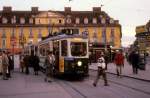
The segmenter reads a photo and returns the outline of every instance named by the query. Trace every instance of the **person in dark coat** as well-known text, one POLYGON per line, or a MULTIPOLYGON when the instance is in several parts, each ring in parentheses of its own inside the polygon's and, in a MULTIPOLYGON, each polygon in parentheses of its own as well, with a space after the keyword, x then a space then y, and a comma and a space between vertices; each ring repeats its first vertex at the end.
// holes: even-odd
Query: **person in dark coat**
POLYGON ((11 72, 13 69, 13 61, 9 52, 8 51, 7 56, 9 61, 8 72, 7 77, 10 78, 11 78, 11 72))
POLYGON ((38 56, 33 54, 31 54, 30 60, 30 64, 33 66, 35 75, 38 75, 39 67, 39 63, 40 61, 38 56))
POLYGON ((29 56, 27 55, 25 55, 24 59, 23 59, 25 67, 25 72, 28 76, 29 72, 29 56))
POLYGON ((134 51, 130 53, 129 57, 129 61, 132 66, 133 70, 133 71, 134 74, 138 74, 138 68, 139 66, 138 65, 140 60, 140 56, 139 56, 138 52, 134 51))

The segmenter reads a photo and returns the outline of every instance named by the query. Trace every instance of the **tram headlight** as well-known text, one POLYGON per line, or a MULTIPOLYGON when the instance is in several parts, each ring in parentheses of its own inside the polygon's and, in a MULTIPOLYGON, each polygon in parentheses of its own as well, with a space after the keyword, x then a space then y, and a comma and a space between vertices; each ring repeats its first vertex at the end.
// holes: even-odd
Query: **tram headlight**
POLYGON ((82 62, 80 61, 78 61, 77 64, 78 66, 82 66, 82 62))

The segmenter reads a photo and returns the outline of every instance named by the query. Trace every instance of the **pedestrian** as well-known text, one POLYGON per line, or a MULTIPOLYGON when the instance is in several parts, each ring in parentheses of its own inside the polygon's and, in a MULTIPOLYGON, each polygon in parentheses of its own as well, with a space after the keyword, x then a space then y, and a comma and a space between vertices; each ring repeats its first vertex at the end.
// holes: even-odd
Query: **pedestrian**
POLYGON ((3 71, 2 70, 2 51, 0 49, 0 74, 1 76, 3 71))
POLYGON ((8 72, 7 77, 10 78, 11 78, 11 72, 13 69, 13 60, 12 60, 10 52, 7 52, 7 56, 9 61, 8 72))
POLYGON ((129 61, 132 66, 133 72, 133 74, 138 74, 138 69, 139 65, 138 65, 140 61, 140 57, 137 51, 132 51, 129 55, 129 61))
POLYGON ((120 77, 121 77, 122 71, 122 67, 124 67, 124 56, 121 50, 119 51, 117 51, 117 52, 114 59, 114 63, 116 64, 116 68, 117 76, 120 77))
POLYGON ((104 56, 106 67, 105 67, 107 71, 108 66, 107 68, 107 66, 109 62, 109 57, 107 52, 105 52, 104 56))
POLYGON ((24 60, 24 55, 20 55, 20 69, 22 73, 24 73, 25 67, 24 61, 23 58, 24 60))
POLYGON ((3 76, 3 80, 8 80, 7 75, 8 68, 9 64, 9 60, 5 51, 3 51, 2 56, 2 64, 3 76))
POLYGON ((103 77, 104 81, 104 86, 108 86, 108 83, 106 74, 105 70, 106 70, 105 66, 106 67, 104 56, 101 52, 100 56, 97 61, 97 65, 98 67, 96 79, 94 81, 93 86, 95 86, 95 88, 100 77, 101 75, 103 77))
POLYGON ((29 56, 27 55, 26 54, 23 60, 25 65, 25 73, 28 75, 30 73, 29 70, 29 56))
POLYGON ((46 74, 45 81, 52 82, 53 72, 54 64, 55 60, 55 56, 53 55, 52 51, 47 51, 47 56, 45 60, 45 65, 44 63, 46 70, 46 74))
POLYGON ((30 58, 30 63, 34 70, 34 74, 37 75, 38 75, 39 67, 39 61, 40 61, 38 56, 35 54, 34 56, 34 52, 32 52, 30 58))

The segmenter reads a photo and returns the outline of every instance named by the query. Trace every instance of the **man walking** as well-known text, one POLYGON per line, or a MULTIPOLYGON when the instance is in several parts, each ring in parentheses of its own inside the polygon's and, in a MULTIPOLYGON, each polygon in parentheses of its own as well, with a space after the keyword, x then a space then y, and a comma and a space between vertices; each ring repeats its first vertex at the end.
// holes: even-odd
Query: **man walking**
POLYGON ((104 86, 108 86, 108 84, 105 70, 106 70, 105 66, 106 68, 105 60, 102 53, 101 53, 99 58, 98 59, 97 64, 98 68, 97 72, 97 76, 93 84, 94 87, 95 85, 95 88, 100 77, 101 76, 103 76, 104 82, 104 86))
POLYGON ((132 66, 133 70, 133 74, 138 74, 138 69, 139 65, 138 65, 140 60, 140 56, 139 56, 138 52, 134 51, 132 51, 129 56, 129 61, 132 66))
POLYGON ((122 71, 122 67, 124 67, 124 56, 122 52, 123 51, 118 51, 115 56, 114 61, 115 65, 116 63, 116 68, 117 76, 120 77, 121 77, 122 71))

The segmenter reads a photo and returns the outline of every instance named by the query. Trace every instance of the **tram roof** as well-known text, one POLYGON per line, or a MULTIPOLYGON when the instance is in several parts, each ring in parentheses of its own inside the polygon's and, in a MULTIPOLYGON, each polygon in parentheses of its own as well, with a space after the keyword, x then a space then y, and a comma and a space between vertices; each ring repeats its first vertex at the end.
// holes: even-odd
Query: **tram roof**
POLYGON ((77 34, 73 35, 69 35, 63 34, 61 35, 53 36, 44 40, 43 40, 38 43, 41 43, 49 41, 58 40, 70 38, 81 38, 86 39, 88 38, 77 34))

